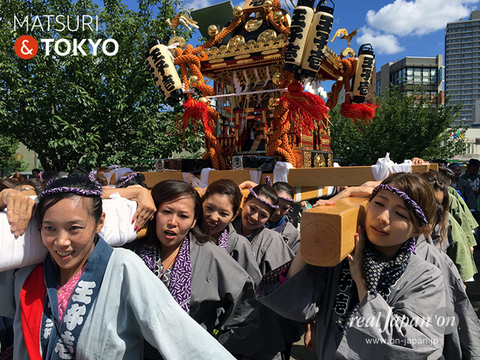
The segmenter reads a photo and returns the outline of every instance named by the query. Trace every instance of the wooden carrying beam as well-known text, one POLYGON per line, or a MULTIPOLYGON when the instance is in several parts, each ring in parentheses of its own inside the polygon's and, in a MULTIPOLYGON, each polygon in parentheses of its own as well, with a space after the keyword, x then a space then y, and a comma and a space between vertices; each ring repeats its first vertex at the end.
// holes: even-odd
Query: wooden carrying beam
MULTIPOLYGON (((312 168, 300 168, 290 169, 288 175, 288 182, 292 187, 301 186, 301 187, 308 186, 359 186, 368 181, 374 181, 371 166, 352 166, 350 167, 334 167, 312 168)), ((432 164, 412 165, 412 172, 417 173, 421 173, 429 171, 430 169, 438 171, 438 164, 432 164)))
POLYGON ((300 249, 302 257, 308 264, 325 267, 330 267, 335 266, 345 259, 346 256, 354 250, 354 235, 357 231, 357 225, 363 225, 368 201, 366 198, 354 197, 350 197, 337 201, 335 205, 319 206, 308 210, 302 214, 301 226, 300 230, 301 236, 300 249))
POLYGON ((183 176, 181 172, 177 171, 167 171, 163 172, 142 172, 142 173, 145 177, 145 181, 144 181, 147 186, 148 189, 151 189, 158 183, 165 180, 174 180, 183 181, 183 176))

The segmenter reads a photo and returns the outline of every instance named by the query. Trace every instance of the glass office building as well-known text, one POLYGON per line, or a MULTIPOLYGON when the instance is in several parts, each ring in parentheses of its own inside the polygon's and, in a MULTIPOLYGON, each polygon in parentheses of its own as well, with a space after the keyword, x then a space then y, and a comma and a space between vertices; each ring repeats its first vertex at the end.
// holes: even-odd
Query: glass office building
POLYGON ((478 110, 478 103, 480 99, 480 11, 473 11, 469 19, 461 19, 456 22, 448 23, 446 27, 445 40, 445 95, 450 98, 450 101, 456 103, 463 103, 463 107, 456 123, 464 125, 472 124, 474 126, 480 126, 480 113, 478 110))
POLYGON ((422 89, 425 93, 425 95, 431 98, 433 102, 439 105, 443 104, 443 55, 438 55, 435 57, 406 57, 400 60, 394 62, 390 62, 382 66, 380 71, 376 72, 376 91, 378 95, 387 88, 391 83, 401 87, 403 91, 408 93, 417 88, 422 89))

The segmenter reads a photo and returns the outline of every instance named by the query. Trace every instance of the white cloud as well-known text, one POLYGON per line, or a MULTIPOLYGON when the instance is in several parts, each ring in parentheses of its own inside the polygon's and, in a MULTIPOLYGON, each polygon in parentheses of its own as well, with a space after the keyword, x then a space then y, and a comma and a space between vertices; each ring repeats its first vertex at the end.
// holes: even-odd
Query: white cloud
POLYGON ((367 12, 366 19, 369 27, 399 36, 414 35, 424 35, 444 28, 448 22, 456 21, 460 18, 468 18, 471 11, 479 1, 477 0, 416 0, 412 1, 396 0, 394 2, 382 7, 379 11, 370 10, 367 12))
POLYGON ((358 44, 363 44, 370 43, 374 49, 376 54, 393 54, 401 52, 406 49, 400 45, 397 39, 394 35, 388 34, 382 34, 379 32, 366 27, 362 27, 359 31, 359 35, 355 38, 358 44))

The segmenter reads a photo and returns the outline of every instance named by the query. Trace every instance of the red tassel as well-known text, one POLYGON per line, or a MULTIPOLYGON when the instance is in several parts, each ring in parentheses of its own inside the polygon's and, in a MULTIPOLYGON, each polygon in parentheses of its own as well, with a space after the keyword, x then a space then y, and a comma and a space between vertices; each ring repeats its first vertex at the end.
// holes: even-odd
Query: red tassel
POLYGON ((365 122, 368 126, 375 115, 376 109, 380 106, 376 105, 367 103, 360 103, 360 104, 344 102, 341 106, 340 114, 345 117, 351 118, 355 126, 355 121, 361 121, 365 122))
POLYGON ((209 105, 205 103, 200 101, 196 101, 195 99, 190 99, 183 103, 185 109, 184 113, 182 117, 182 127, 184 131, 190 122, 194 126, 201 122, 205 130, 208 123, 209 105))
POLYGON ((315 122, 323 122, 326 127, 328 120, 328 112, 329 110, 322 98, 317 95, 312 94, 308 92, 302 92, 303 88, 301 84, 297 83, 293 83, 288 86, 288 93, 284 94, 281 99, 282 101, 286 102, 288 110, 287 120, 293 125, 295 125, 298 134, 305 133, 309 135, 314 128, 315 122))

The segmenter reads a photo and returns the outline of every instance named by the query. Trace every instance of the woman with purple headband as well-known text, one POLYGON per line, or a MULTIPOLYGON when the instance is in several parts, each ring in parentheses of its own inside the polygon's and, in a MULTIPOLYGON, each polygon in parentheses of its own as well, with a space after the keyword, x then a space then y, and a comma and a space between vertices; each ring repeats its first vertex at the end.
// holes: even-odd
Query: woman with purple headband
POLYGON ((234 359, 231 355, 209 334, 186 314, 163 286, 152 286, 157 280, 136 255, 124 249, 112 249, 98 234, 105 221, 105 214, 102 210, 101 191, 85 176, 74 175, 54 181, 39 195, 36 213, 42 240, 49 252, 43 263, 18 269, 0 272, 0 315, 14 318, 14 342, 13 359, 113 359, 143 359, 145 341, 158 350, 164 359, 178 360, 203 359, 234 359))
POLYGON ((141 186, 147 188, 146 184, 144 183, 145 179, 145 176, 141 173, 132 172, 130 174, 120 177, 116 182, 115 188, 125 188, 129 186, 136 186, 134 185, 141 186))
POLYGON ((442 271, 415 254, 416 237, 428 230, 428 224, 434 222, 436 214, 435 194, 429 183, 418 174, 397 173, 390 176, 374 189, 366 214, 365 223, 355 236, 356 249, 336 267, 319 267, 306 264, 299 251, 294 260, 276 269, 265 276, 257 289, 257 296, 260 301, 284 317, 303 322, 315 319, 315 330, 317 357, 322 360, 341 359, 438 359, 442 357, 444 334, 452 329, 443 327, 447 319, 445 312, 446 300, 442 271))
POLYGON ((278 209, 274 212, 265 226, 270 229, 280 233, 285 241, 292 251, 296 254, 300 245, 300 232, 290 221, 288 215, 289 211, 292 209, 295 202, 294 197, 294 190, 287 182, 277 182, 271 186, 276 192, 279 198, 278 209))
MULTIPOLYGON (((233 223, 235 230, 248 239, 252 247, 252 251, 262 274, 263 275, 292 259, 294 255, 290 248, 287 246, 280 234, 272 230, 268 229, 264 226, 271 216, 278 208, 278 196, 271 186, 267 184, 260 184, 250 189, 250 193, 245 200, 241 214, 233 223)), ((281 352, 285 350, 281 329, 277 315, 269 309, 262 306, 261 311, 261 317, 264 347, 252 358, 257 359, 275 359, 279 358, 281 352)))

